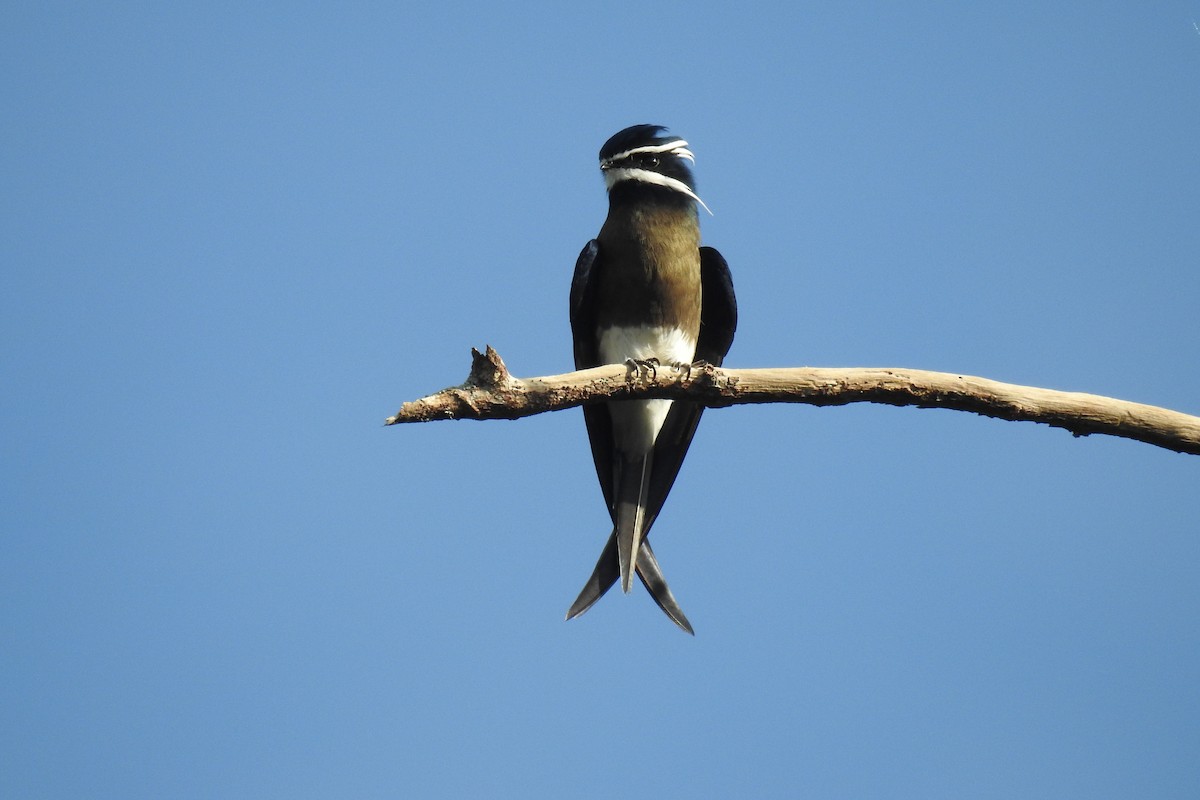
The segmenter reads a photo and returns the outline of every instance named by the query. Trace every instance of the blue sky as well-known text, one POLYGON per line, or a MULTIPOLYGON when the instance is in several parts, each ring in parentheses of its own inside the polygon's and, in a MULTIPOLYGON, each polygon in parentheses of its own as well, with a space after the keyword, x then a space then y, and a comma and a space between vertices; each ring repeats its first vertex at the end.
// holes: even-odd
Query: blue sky
POLYGON ((579 621, 562 622, 609 531, 579 411, 501 422, 381 427, 398 404, 464 379, 470 347, 495 346, 517 376, 565 372, 572 362, 565 301, 575 256, 606 213, 595 154, 608 135, 634 122, 667 124, 695 150, 705 238, 731 262, 742 317, 729 366, 897 366, 958 372, 1199 412, 1200 4, 1084 4, 507 4, 26 4, 8 9, 0 37, 2 438, 0 442, 0 795, 8 797, 1055 797, 1195 797, 1200 781, 1200 460, 1135 443, 936 410, 751 406, 710 412, 653 534, 657 554, 698 636, 679 634, 642 591, 607 597, 579 621))

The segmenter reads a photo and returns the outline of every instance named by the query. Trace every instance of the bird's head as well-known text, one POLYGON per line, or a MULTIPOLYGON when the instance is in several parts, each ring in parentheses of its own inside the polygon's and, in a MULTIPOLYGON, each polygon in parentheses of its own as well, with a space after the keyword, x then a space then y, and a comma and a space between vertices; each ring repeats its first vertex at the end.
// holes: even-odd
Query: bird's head
POLYGON ((599 151, 599 162, 610 196, 618 187, 632 189, 653 187, 683 195, 708 210, 695 191, 695 184, 691 166, 694 162, 694 156, 684 139, 666 134, 667 128, 658 125, 642 124, 629 127, 612 136, 599 151))

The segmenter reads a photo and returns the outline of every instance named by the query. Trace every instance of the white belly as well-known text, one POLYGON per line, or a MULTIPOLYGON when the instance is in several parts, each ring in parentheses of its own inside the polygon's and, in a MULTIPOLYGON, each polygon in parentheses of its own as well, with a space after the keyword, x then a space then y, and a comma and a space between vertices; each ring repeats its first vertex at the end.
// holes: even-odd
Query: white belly
MULTIPOLYGON (((622 363, 629 359, 644 360, 656 357, 661 364, 690 363, 694 360, 696 342, 678 328, 655 327, 613 327, 601 331, 599 339, 599 354, 602 361, 609 364, 622 363)), ((641 456, 650 450, 661 429, 671 405, 671 400, 644 400, 608 404, 613 421, 614 442, 618 450, 631 457, 641 456)))

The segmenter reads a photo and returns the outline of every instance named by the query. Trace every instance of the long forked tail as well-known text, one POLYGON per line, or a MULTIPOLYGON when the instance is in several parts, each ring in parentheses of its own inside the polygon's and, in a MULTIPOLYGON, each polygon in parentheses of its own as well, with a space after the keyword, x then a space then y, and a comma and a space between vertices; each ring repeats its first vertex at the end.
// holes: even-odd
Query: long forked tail
MULTIPOLYGON (((657 605, 679 628, 694 636, 694 630, 672 593, 661 571, 660 567, 647 539, 643 538, 638 555, 636 572, 657 605)), ((584 613, 602 597, 618 580, 620 573, 617 551, 617 531, 614 529, 596 565, 595 569, 566 615, 569 620, 584 613)))

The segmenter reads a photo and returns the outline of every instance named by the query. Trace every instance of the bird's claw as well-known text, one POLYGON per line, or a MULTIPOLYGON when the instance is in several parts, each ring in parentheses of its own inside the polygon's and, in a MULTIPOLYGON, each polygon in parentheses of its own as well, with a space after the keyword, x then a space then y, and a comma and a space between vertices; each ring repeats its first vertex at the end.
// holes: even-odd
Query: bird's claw
POLYGON ((706 362, 700 361, 695 362, 677 362, 672 364, 673 369, 678 373, 681 380, 691 380, 693 369, 703 369, 706 362))
POLYGON ((702 376, 707 372, 715 368, 715 365, 708 361, 703 359, 698 359, 687 365, 687 376, 690 380, 693 376, 693 373, 698 373, 702 376))
POLYGON ((667 366, 676 372, 680 380, 691 380, 694 372, 703 372, 713 366, 710 362, 702 359, 691 362, 669 362, 665 364, 656 357, 645 359, 628 358, 624 363, 627 369, 626 381, 631 384, 644 380, 650 382, 656 381, 658 368, 663 366, 667 366))
POLYGON ((648 359, 628 359, 624 362, 627 369, 626 379, 628 383, 632 383, 643 380, 654 381, 657 379, 657 368, 661 365, 658 359, 653 357, 648 359))

